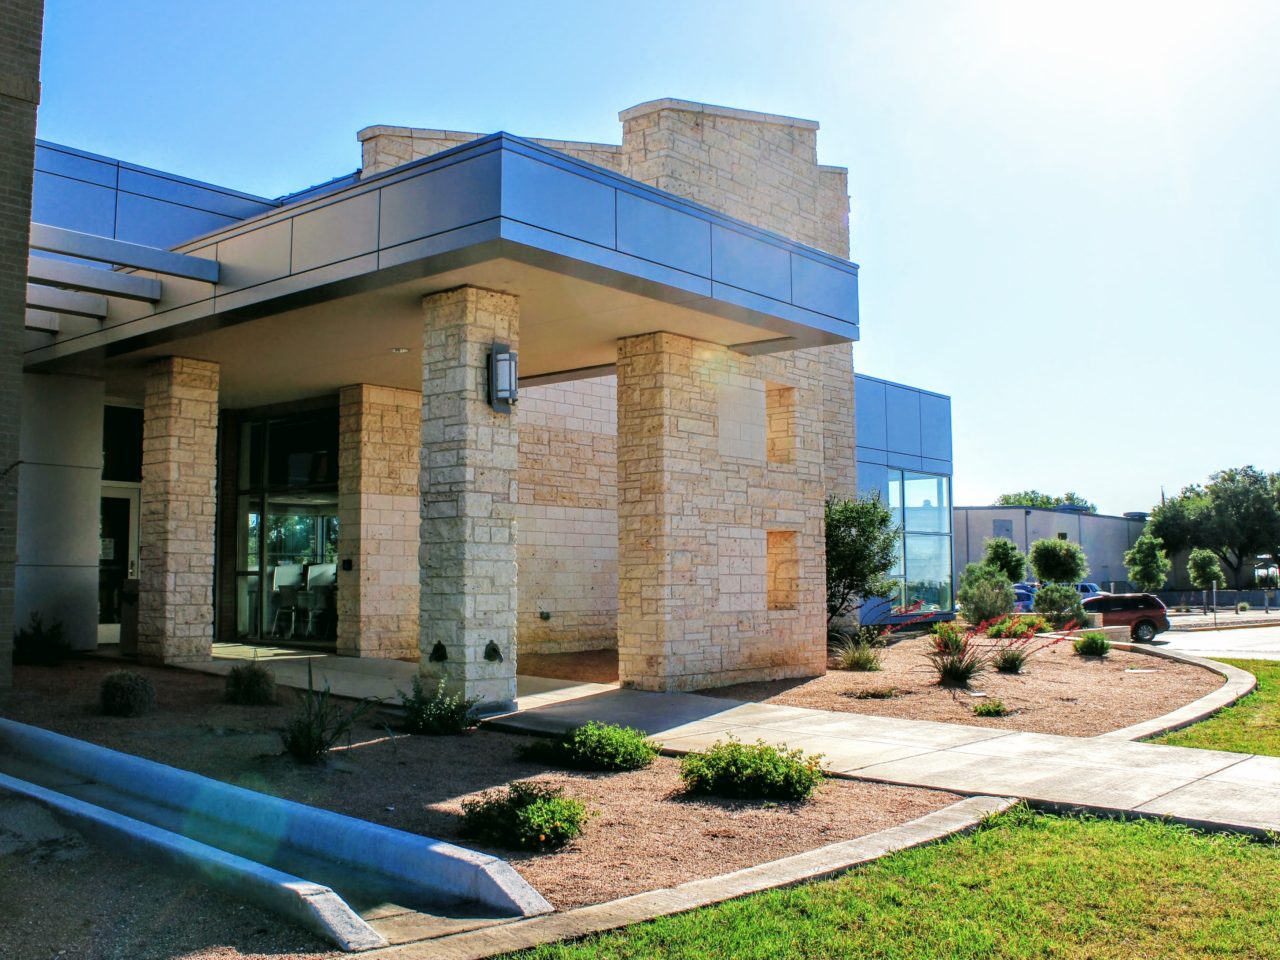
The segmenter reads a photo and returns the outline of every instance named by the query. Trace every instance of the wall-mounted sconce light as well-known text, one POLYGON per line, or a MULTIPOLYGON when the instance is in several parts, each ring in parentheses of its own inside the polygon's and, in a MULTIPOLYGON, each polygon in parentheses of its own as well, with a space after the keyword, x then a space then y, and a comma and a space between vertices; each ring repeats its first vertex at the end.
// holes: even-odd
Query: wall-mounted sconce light
POLYGON ((518 401, 518 368, 517 353, 506 344, 494 342, 488 355, 489 401, 492 408, 499 412, 510 413, 512 405, 518 401))
POLYGON ((437 641, 430 652, 428 658, 429 662, 445 662, 448 658, 447 651, 442 642, 437 641))
POLYGON ((490 640, 486 646, 484 652, 484 660, 492 662, 503 662, 504 658, 499 648, 495 642, 490 640))

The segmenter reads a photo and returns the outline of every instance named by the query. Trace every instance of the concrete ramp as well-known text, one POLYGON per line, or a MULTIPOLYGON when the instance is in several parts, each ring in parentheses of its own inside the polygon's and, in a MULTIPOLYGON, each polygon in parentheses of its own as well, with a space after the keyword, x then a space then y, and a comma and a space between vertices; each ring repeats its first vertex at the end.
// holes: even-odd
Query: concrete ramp
MULTIPOLYGON (((10 720, 0 721, 0 789, 40 801, 78 824, 92 822, 96 829, 150 838, 144 852, 182 851, 175 864, 216 863, 211 882, 224 875, 239 878, 248 865, 269 871, 277 887, 301 884, 330 891, 338 901, 353 905, 389 902, 432 913, 452 907, 497 917, 517 918, 551 912, 551 905, 504 860, 469 849, 270 796, 10 720), (116 816, 94 816, 93 809, 116 816)), ((298 912, 280 906, 295 893, 277 893, 258 901, 297 920, 298 912)), ((255 894, 260 887, 234 880, 227 884, 236 895, 255 894)), ((339 944, 339 935, 324 933, 339 944)))

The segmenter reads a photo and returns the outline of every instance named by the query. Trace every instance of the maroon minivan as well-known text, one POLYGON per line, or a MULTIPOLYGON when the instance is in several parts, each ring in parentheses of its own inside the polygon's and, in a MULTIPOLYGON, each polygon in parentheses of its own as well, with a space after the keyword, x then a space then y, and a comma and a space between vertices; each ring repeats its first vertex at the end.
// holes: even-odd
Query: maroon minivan
POLYGON ((1132 639, 1142 642, 1150 642, 1158 634, 1171 628, 1164 603, 1158 598, 1149 594, 1104 594, 1083 600, 1084 610, 1088 613, 1101 615, 1103 626, 1129 626, 1132 639))

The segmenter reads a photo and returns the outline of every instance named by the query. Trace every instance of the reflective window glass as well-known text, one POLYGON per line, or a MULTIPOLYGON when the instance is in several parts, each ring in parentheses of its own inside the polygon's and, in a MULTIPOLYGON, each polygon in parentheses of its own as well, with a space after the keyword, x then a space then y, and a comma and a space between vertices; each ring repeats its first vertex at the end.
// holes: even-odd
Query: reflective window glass
POLYGON ((905 537, 906 581, 906 604, 909 608, 919 602, 918 612, 924 613, 950 610, 952 596, 950 538, 942 536, 909 535, 905 537))
POLYGON ((948 485, 948 477, 913 473, 905 473, 903 498, 906 532, 950 533, 950 515, 948 485))

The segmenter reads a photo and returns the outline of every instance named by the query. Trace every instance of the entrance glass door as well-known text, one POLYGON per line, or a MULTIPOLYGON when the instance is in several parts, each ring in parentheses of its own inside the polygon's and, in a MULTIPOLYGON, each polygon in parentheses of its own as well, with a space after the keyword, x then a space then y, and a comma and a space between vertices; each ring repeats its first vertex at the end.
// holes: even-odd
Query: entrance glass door
POLYGON ((332 410, 253 421, 244 425, 241 440, 241 491, 238 501, 236 633, 243 639, 288 644, 333 646, 336 642, 336 609, 338 521, 337 475, 337 410, 332 410))
POLYGON ((100 502, 99 581, 99 615, 98 643, 120 643, 121 600, 126 580, 136 576, 137 527, 139 493, 135 490, 104 487, 100 502))

